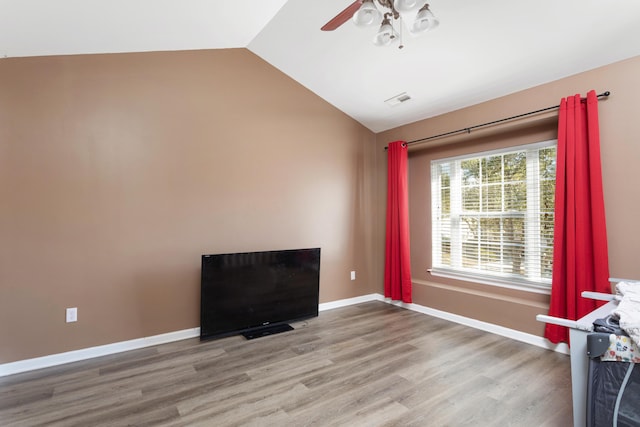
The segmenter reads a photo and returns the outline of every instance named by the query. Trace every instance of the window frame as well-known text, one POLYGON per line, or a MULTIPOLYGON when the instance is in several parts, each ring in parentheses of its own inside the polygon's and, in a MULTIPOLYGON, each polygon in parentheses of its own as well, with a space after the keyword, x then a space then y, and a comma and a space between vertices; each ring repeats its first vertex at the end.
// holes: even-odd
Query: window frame
MULTIPOLYGON (((539 151, 546 148, 557 147, 557 138, 544 141, 444 158, 431 160, 430 165, 431 195, 431 218, 432 268, 428 270, 432 276, 442 277, 545 294, 550 294, 551 279, 542 277, 525 278, 510 274, 462 268, 462 236, 456 244, 451 243, 451 267, 442 265, 442 243, 439 224, 440 206, 442 206, 442 197, 439 176, 436 167, 447 162, 457 165, 450 172, 450 234, 460 234, 460 227, 462 212, 462 183, 460 163, 465 160, 480 159, 493 156, 525 151, 526 159, 527 177, 534 176, 535 178, 526 180, 527 196, 527 210, 521 214, 525 220, 525 230, 524 245, 526 249, 524 263, 536 262, 535 256, 539 264, 542 251, 540 233, 540 205, 539 188, 543 178, 539 171, 539 151), (535 249, 528 249, 532 241, 535 245, 535 249), (459 206, 459 212, 454 212, 454 206, 459 206)), ((503 210, 496 214, 478 214, 479 218, 483 216, 495 218, 504 218, 514 213, 507 213, 503 210)), ((500 182, 504 185, 504 176, 500 182)))

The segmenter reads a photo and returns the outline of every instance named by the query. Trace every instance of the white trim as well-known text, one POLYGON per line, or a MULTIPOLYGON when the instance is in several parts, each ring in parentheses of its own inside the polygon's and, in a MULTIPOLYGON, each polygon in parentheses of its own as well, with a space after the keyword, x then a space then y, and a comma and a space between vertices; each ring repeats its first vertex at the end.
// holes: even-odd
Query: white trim
POLYGON ((482 321, 443 311, 411 303, 409 304, 384 298, 383 301, 393 305, 439 318, 450 321, 470 327, 499 335, 515 340, 546 349, 569 355, 570 354, 569 347, 563 343, 555 345, 544 338, 531 334, 482 321))
MULTIPOLYGON (((541 265, 541 246, 542 240, 540 236, 541 229, 539 217, 541 213, 541 206, 540 197, 541 193, 540 186, 541 179, 539 169, 539 151, 526 150, 526 171, 527 177, 533 177, 526 180, 526 201, 527 207, 525 215, 525 244, 529 249, 525 251, 525 259, 524 261, 527 277, 534 282, 540 282, 544 280, 542 276, 541 265)), ((504 204, 504 195, 502 200, 504 204)))
POLYGON ((384 297, 379 294, 370 294, 367 295, 345 299, 328 302, 319 304, 319 311, 324 311, 356 304, 373 301, 383 301, 384 297))
POLYGON ((488 285, 539 294, 550 295, 551 292, 550 283, 548 287, 542 287, 546 285, 537 284, 532 282, 519 284, 517 278, 506 278, 502 279, 496 276, 490 277, 488 275, 468 273, 466 274, 460 271, 450 271, 447 269, 440 267, 434 267, 427 270, 432 276, 464 281, 488 285))
POLYGON ((507 154, 527 150, 537 150, 557 145, 557 139, 551 139, 549 140, 515 146, 501 148, 497 149, 478 152, 475 151, 460 155, 431 160, 431 165, 441 162, 466 160, 470 159, 474 159, 478 157, 488 157, 498 155, 507 154))
POLYGON ((0 364, 0 377, 64 364, 93 358, 122 352, 181 340, 200 336, 200 328, 193 328, 184 330, 171 332, 163 334, 120 342, 61 353, 3 364, 0 364))
MULTIPOLYGON (((93 347, 57 354, 7 363, 0 365, 0 377, 64 364, 151 346, 158 345, 191 338, 199 337, 201 328, 193 328, 158 335, 93 347)), ((544 338, 534 335, 455 314, 415 304, 408 304, 386 298, 379 293, 366 295, 319 304, 319 311, 324 311, 371 301, 379 301, 417 312, 457 323, 526 343, 565 354, 569 354, 569 347, 565 344, 554 345, 544 338)))
POLYGON ((609 280, 609 282, 613 283, 624 282, 638 282, 638 279, 630 279, 616 278, 610 277, 609 280))
MULTIPOLYGON (((0 365, 0 377, 64 364, 122 352, 196 337, 200 335, 200 327, 125 341, 77 350, 7 363, 0 365)), ((319 311, 323 311, 355 304, 377 300, 384 300, 381 294, 371 294, 363 296, 340 300, 319 304, 319 311)))

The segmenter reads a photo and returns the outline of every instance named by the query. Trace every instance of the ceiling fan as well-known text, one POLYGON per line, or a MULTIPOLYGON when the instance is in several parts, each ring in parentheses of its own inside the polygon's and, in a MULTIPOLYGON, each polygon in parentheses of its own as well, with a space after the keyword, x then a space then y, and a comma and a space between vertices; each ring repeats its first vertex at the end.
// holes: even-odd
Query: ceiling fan
POLYGON ((438 19, 434 16, 425 0, 356 0, 321 27, 321 31, 332 31, 338 28, 351 18, 357 27, 364 27, 379 24, 380 28, 374 39, 374 44, 381 46, 387 46, 399 39, 399 35, 393 25, 395 20, 403 20, 409 29, 410 33, 416 35, 434 28, 439 24, 438 19))

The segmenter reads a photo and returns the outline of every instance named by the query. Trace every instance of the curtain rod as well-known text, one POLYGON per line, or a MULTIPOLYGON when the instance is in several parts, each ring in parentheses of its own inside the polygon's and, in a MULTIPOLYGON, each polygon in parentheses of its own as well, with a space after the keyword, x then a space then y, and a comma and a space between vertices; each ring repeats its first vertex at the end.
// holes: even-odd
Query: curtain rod
MULTIPOLYGON (((556 105, 554 106, 548 107, 525 113, 485 123, 463 128, 456 130, 432 136, 411 141, 406 142, 406 146, 416 143, 422 142, 447 136, 452 135, 463 132, 470 133, 472 129, 475 129, 511 120, 531 115, 550 110, 556 109, 560 107, 560 105, 556 105)), ((610 91, 606 91, 596 96, 599 98, 608 97, 611 93, 610 91)), ((387 147, 384 148, 387 150, 387 147)))

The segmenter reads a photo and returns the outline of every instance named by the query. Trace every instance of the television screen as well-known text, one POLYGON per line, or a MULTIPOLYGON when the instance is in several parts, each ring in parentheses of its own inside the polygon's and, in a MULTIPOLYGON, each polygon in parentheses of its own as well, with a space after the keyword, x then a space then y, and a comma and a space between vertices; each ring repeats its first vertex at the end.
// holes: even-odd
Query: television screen
POLYGON ((201 339, 219 337, 243 333, 256 329, 272 327, 318 315, 319 291, 320 248, 205 255, 202 256, 201 291, 201 339))

